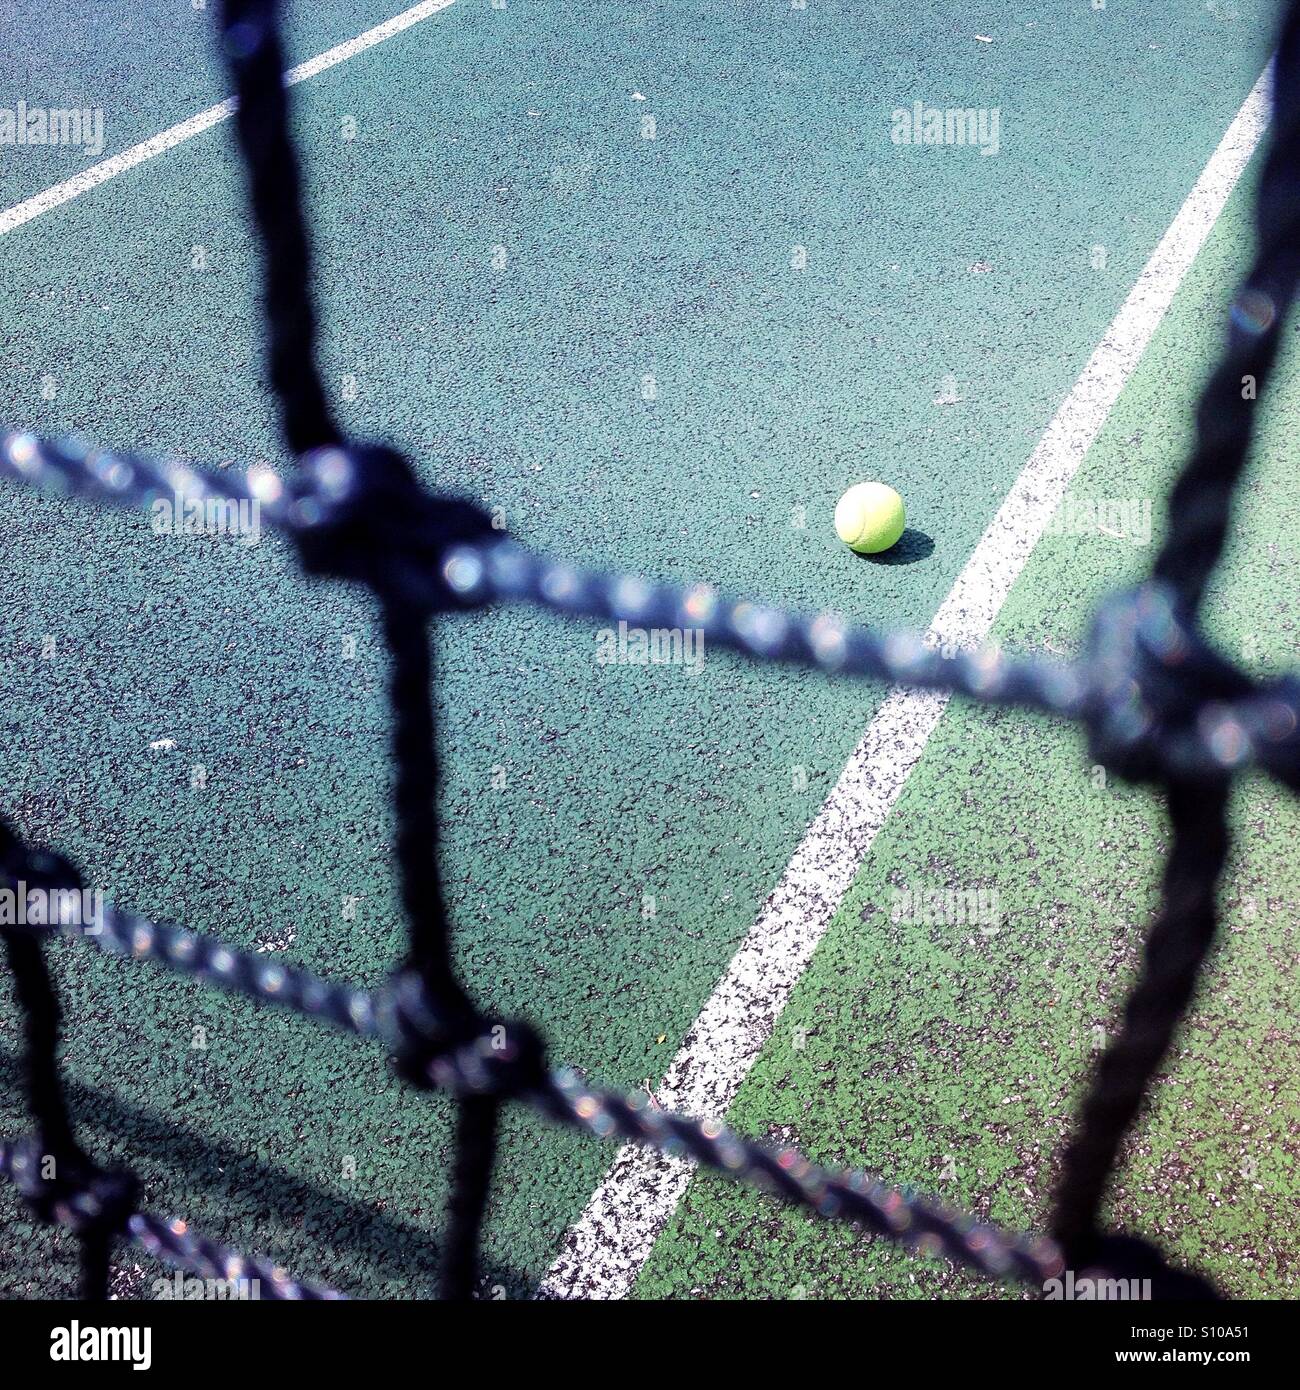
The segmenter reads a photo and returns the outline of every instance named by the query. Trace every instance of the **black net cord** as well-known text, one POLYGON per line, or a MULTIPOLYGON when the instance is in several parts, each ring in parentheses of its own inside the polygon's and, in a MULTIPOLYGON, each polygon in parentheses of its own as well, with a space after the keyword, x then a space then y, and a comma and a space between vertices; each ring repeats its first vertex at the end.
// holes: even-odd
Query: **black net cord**
POLYGON ((110 1260, 114 1237, 110 1232, 98 1227, 87 1230, 80 1235, 81 1258, 81 1300, 88 1302, 107 1302, 109 1298, 110 1260))
POLYGON ((39 940, 16 932, 0 932, 14 983, 14 995, 25 1020, 24 1067, 28 1101, 43 1152, 58 1162, 85 1162, 77 1145, 63 1091, 59 1065, 61 1009, 39 940))
POLYGON ((1228 782, 1173 782, 1167 796, 1173 840, 1164 878, 1162 906, 1149 934, 1139 980, 1126 1001, 1121 1032, 1101 1057, 1080 1112, 1075 1135, 1066 1150, 1052 1218, 1053 1233, 1073 1265, 1086 1263, 1108 1181, 1117 1164, 1120 1148, 1195 990, 1198 978, 1216 934, 1216 891, 1230 843, 1227 818, 1228 782))
POLYGON ((1232 498, 1248 458, 1256 407, 1276 356, 1282 327, 1300 278, 1300 4, 1292 4, 1282 29, 1274 67, 1273 131, 1256 202, 1257 251, 1254 266, 1232 306, 1226 353, 1206 387, 1196 410, 1196 448, 1168 497, 1169 534, 1152 568, 1155 577, 1172 584, 1187 611, 1195 611, 1224 548, 1231 518, 1232 498))
POLYGON ((409 966, 420 974, 436 1006, 445 1013, 454 1033, 470 1036, 478 1014, 457 980, 451 959, 450 932, 438 876, 437 768, 432 700, 432 655, 427 616, 420 610, 391 597, 382 599, 383 628, 391 659, 390 696, 393 718, 392 743, 397 862, 409 934, 409 966))
POLYGON ((442 1261, 439 1297, 449 1301, 470 1301, 475 1293, 482 1223, 486 1212, 495 1160, 501 1104, 495 1096, 470 1096, 459 1099, 456 1134, 456 1150, 451 1193, 447 1204, 448 1227, 442 1261))
POLYGON ((264 297, 271 381, 281 408, 282 430, 295 455, 340 442, 341 436, 328 407, 316 363, 316 317, 310 290, 310 244, 300 199, 300 171, 288 130, 288 103, 283 81, 284 59, 277 31, 274 0, 223 0, 222 38, 228 63, 235 78, 237 106, 235 126, 247 173, 252 209, 262 244, 264 297))
MULTIPOLYGON (((248 170, 253 213, 262 241, 271 373, 288 445, 297 455, 341 439, 329 412, 315 361, 316 322, 310 289, 309 240, 302 211, 300 174, 288 130, 283 55, 276 28, 274 0, 224 0, 223 39, 238 91, 237 133, 248 170)), ((457 980, 451 960, 450 937, 438 876, 437 773, 431 688, 432 666, 427 613, 403 603, 383 585, 377 585, 392 662, 391 686, 397 851, 402 897, 409 925, 409 966, 419 973, 454 1042, 471 1034, 478 1014, 457 980)), ((447 1296, 468 1297, 473 1288, 475 1257, 486 1196, 483 1158, 489 1173, 495 1141, 497 1104, 474 1099, 460 1102, 457 1160, 450 1207, 451 1227, 443 1285, 447 1296)))
MULTIPOLYGON (((478 1022, 477 1012, 460 984, 453 967, 448 923, 438 877, 437 768, 432 696, 432 656, 428 619, 424 612, 388 594, 382 598, 383 626, 391 657, 390 692, 393 716, 394 801, 397 825, 397 852, 403 899, 409 925, 409 966, 418 972, 449 1029, 449 1045, 471 1035, 478 1022)), ((442 1259, 440 1297, 460 1301, 472 1298, 476 1281, 477 1255, 493 1165, 500 1104, 495 1097, 468 1096, 458 1102, 455 1161, 448 1207, 448 1233, 442 1259)))
MULTIPOLYGON (((76 1141, 65 1098, 59 1066, 61 1011, 58 997, 44 957, 43 946, 38 940, 15 932, 2 932, 7 962, 14 981, 15 997, 25 1021, 24 1065, 28 1103, 36 1124, 42 1163, 48 1160, 54 1164, 53 1178, 66 1180, 74 1170, 85 1174, 92 1166, 76 1141)), ((80 1233, 82 1299, 99 1303, 108 1299, 109 1259, 113 1234, 106 1226, 92 1225, 80 1233)))

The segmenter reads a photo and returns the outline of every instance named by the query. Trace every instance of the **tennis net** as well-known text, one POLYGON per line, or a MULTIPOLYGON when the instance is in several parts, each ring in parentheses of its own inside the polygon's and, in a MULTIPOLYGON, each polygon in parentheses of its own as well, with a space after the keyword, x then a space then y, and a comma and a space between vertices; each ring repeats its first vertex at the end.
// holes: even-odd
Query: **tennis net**
MULTIPOLYGON (((1254 680, 1211 648, 1198 620, 1205 589, 1226 544, 1231 501, 1248 457, 1256 398, 1240 389, 1244 377, 1266 384, 1300 269, 1300 0, 1289 5, 1275 60, 1272 137, 1256 201, 1256 261, 1233 303, 1226 346, 1197 406, 1195 444, 1169 499, 1169 533, 1146 582, 1102 602, 1083 658, 1068 664, 931 648, 919 635, 854 628, 832 614, 800 614, 725 598, 708 585, 676 587, 536 556, 499 532, 479 506, 426 489, 391 447, 350 441, 331 414, 317 369, 309 253, 274 0, 225 0, 220 36, 237 94, 236 130, 261 243, 268 356, 285 442, 300 462, 288 478, 261 467, 217 472, 13 431, 0 436, 0 473, 23 485, 116 506, 147 508, 158 498, 248 502, 296 549, 306 573, 361 584, 376 597, 389 654, 398 874, 409 931, 407 954, 385 986, 367 991, 238 951, 213 938, 106 908, 93 933, 74 920, 0 927, 25 1028, 24 1079, 34 1132, 0 1143, 0 1166, 40 1218, 79 1236, 84 1297, 106 1297, 112 1244, 124 1238, 199 1277, 259 1278, 266 1298, 342 1296, 192 1234, 186 1225, 142 1210, 140 1184, 132 1173, 99 1165, 79 1144, 60 1069, 61 1011, 44 952, 60 933, 301 1014, 387 1046, 407 1084, 456 1097, 456 1151, 441 1260, 440 1295, 451 1300, 474 1297, 481 1225, 490 1189, 501 1106, 528 1102, 560 1124, 653 1146, 875 1235, 952 1258, 990 1277, 1042 1285, 1068 1268, 1152 1280, 1155 1297, 1216 1297, 1208 1279, 1172 1265, 1151 1241, 1105 1229, 1099 1212, 1118 1156, 1191 999, 1216 931, 1216 891, 1230 843, 1226 807, 1233 778, 1253 767, 1300 791, 1300 680, 1254 680), (1119 1032, 1098 1060, 1064 1157, 1048 1233, 1006 1233, 930 1199, 742 1138, 717 1121, 666 1114, 641 1095, 627 1097, 590 1087, 575 1070, 550 1065, 541 1039, 527 1023, 485 1015, 452 968, 449 924, 437 873, 437 774, 431 694, 431 620, 497 603, 532 603, 565 618, 690 627, 748 659, 799 664, 832 676, 947 690, 983 703, 1020 705, 1084 724, 1095 759, 1120 776, 1164 791, 1172 837, 1161 898, 1119 1032)), ((0 883, 70 892, 81 884, 69 861, 31 848, 0 818, 0 883)))

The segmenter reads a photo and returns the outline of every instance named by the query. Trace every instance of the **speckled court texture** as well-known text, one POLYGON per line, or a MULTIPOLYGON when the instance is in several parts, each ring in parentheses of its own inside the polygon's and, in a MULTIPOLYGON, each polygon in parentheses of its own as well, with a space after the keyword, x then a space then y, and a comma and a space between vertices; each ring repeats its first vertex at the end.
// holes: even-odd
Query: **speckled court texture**
MULTIPOLYGON (((399 442, 428 481, 485 502, 531 547, 888 626, 926 627, 1262 71, 1275 15, 1265 0, 1029 0, 929 6, 890 0, 705 0, 569 5, 462 0, 292 89, 311 212, 325 374, 350 432, 399 442), (830 517, 844 487, 871 476, 899 488, 913 529, 895 556, 862 561, 836 541, 830 517), (893 144, 889 113, 912 102, 1000 110, 999 152, 893 144)), ((282 543, 154 537, 147 520, 40 499, 0 485, 0 808, 29 839, 67 852, 118 903, 341 978, 377 984, 403 950, 394 888, 383 647, 364 599, 302 578, 282 543)), ((701 669, 598 664, 592 631, 517 609, 460 617, 437 630, 445 876, 464 978, 488 1007, 534 1019, 560 1059, 611 1086, 654 1090, 888 692, 708 653, 701 669)), ((943 715, 730 1108, 735 1126, 942 1196, 1013 1227, 1040 1227, 1098 1029, 1111 1026, 1134 970, 1166 843, 1154 798, 1093 773, 1079 732, 1036 717, 951 704, 943 715), (999 909, 987 928, 894 921, 901 889, 991 893, 999 909)), ((354 1294, 411 1299, 432 1293, 450 1147, 449 1104, 403 1090, 375 1048, 68 944, 57 950, 73 1101, 89 1146, 138 1170, 153 1208, 354 1294)), ((0 422, 217 464, 284 464, 261 354, 256 253, 227 122, 0 236, 0 422)), ((1111 1213, 1241 1296, 1292 1298, 1299 1245, 1296 806, 1252 780, 1238 793, 1221 946, 1114 1184, 1111 1213)), ((1076 497, 1152 501, 1148 543, 1091 529, 1038 542, 992 633, 1010 650, 1074 653, 1099 595, 1147 566, 1232 285, 1247 263, 1256 157, 1241 179, 1073 483, 1076 497)), ((18 0, 0 17, 0 102, 102 107, 109 157, 225 98, 211 11, 160 0, 55 12, 18 0)), ((1025 1297, 699 1177, 634 1273, 634 1297, 1025 1297)), ((1291 330, 1212 607, 1212 635, 1251 670, 1280 671, 1300 659, 1295 421, 1300 365, 1291 330)), ((510 1111, 483 1251, 483 1292, 527 1298, 538 1288, 617 1150, 510 1111)), ((0 1296, 65 1295, 76 1283, 74 1242, 40 1229, 0 1190, 0 1296)), ((401 0, 324 0, 287 7, 292 62, 321 53, 397 13, 401 0)), ((0 206, 18 205, 90 163, 78 149, 0 147, 0 206)), ((20 1132, 17 1016, 0 997, 0 1133, 20 1132)), ((117 1291, 145 1297, 162 1269, 122 1251, 117 1291)))

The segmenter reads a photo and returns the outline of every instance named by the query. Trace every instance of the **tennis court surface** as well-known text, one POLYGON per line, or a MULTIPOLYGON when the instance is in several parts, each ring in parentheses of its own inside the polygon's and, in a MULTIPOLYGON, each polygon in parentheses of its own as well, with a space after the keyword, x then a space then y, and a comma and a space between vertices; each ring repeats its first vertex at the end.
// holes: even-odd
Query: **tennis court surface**
MULTIPOLYGON (((1068 1268, 1146 1277, 1074 1232, 1060 1206, 1083 1106, 1111 1054, 1110 1109, 1143 1076, 1095 1217, 1233 1298, 1291 1299, 1300 1244, 1295 706, 1300 557, 1294 430, 1300 359, 1286 312, 1294 287, 1284 247, 1300 108, 1300 27, 1278 53, 1276 109, 1265 69, 1279 43, 1279 8, 1261 1, 973 4, 951 14, 886 0, 561 6, 488 0, 180 6, 158 0, 56 16, 21 0, 0 21, 0 477, 5 882, 34 845, 58 851, 116 911, 213 937, 250 958, 245 992, 64 940, 39 951, 62 1005, 64 1098, 84 1154, 139 1178, 141 1205, 328 1289, 370 1298, 1028 1299, 1068 1268), (262 510, 229 526, 161 526, 149 500, 181 505, 175 477, 135 508, 61 494, 140 494, 89 445, 207 468, 262 510), (908 530, 879 558, 856 556, 834 533, 836 499, 862 479, 885 480, 906 500, 908 530), (295 254, 265 75, 268 13, 276 11, 311 260, 295 254), (290 966, 373 994, 378 1023, 339 1003, 340 1029, 263 1005, 290 966), (772 1159, 766 1191, 691 1167, 689 1156, 760 1181, 766 1169, 711 1128, 672 1134, 676 1111, 909 1195, 830 1187, 794 1159, 772 1159), (1143 1075, 1121 1021, 1155 920, 1167 921, 1138 1034, 1174 1030, 1143 1075), (420 634, 431 605, 436 747, 437 837, 426 820, 420 634), (388 476, 363 525, 348 508, 380 465, 346 460, 353 440, 399 450, 422 492, 388 476), (930 635, 927 645, 837 643, 839 627, 781 628, 778 610, 930 635), (266 266, 284 295, 288 387, 267 368, 266 266), (293 305, 305 267, 318 317, 318 405, 293 305), (435 496, 474 505, 460 551, 436 547, 435 496), (1166 587, 1119 609, 1103 645, 1088 646, 1099 604, 1146 582, 1155 567, 1166 587), (481 1214, 465 1156, 497 1123, 495 1177, 481 1214), (512 580, 501 537, 565 564, 512 580), (570 1089, 541 1095, 524 1018, 570 1089), (384 991, 401 961, 431 994, 409 1007, 384 991), (1189 458, 1203 461, 1180 511, 1165 504, 1189 458), (248 160, 268 179, 260 229, 249 199, 248 160), (1131 670, 1124 633, 1166 634, 1131 670), (680 604, 655 596, 620 575, 688 590, 680 604), (497 1081, 491 1028, 515 1049, 497 1081), (333 575, 358 544, 363 583, 333 575), (87 441, 42 455, 33 439, 87 441), (947 1231, 948 1207, 982 1223, 947 1231)), ((75 1297, 91 1245, 0 1187, 0 1296, 75 1297)), ((24 1005, 0 989, 0 1140, 33 1132, 24 1005)), ((110 1292, 148 1300, 173 1270, 137 1239, 107 1251, 110 1292)), ((38 979, 39 924, 5 931, 11 973, 38 979)))

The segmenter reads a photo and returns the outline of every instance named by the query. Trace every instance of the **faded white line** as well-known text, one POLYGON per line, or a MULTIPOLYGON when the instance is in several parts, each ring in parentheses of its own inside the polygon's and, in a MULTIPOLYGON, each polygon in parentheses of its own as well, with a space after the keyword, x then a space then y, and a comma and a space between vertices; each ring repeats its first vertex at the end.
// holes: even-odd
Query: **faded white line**
MULTIPOLYGON (((712 995, 693 1024, 656 1093, 662 1104, 695 1116, 722 1115, 727 1112, 946 708, 946 695, 894 689, 887 696, 712 995)), ((986 641, 998 611, 1160 323, 1267 126, 1271 63, 1252 90, 937 612, 929 631, 931 638, 969 645, 986 641)), ((539 1290, 539 1297, 610 1299, 626 1296, 690 1181, 693 1165, 630 1144, 622 1149, 563 1244, 539 1290)))
MULTIPOLYGON (((127 171, 171 149, 229 118, 237 108, 235 98, 230 98, 125 151, 98 162, 73 177, 0 212, 1 236, 127 171)), ((455 0, 425 0, 365 32, 287 71, 285 85, 297 84, 343 62, 409 28, 451 5, 455 0)))

